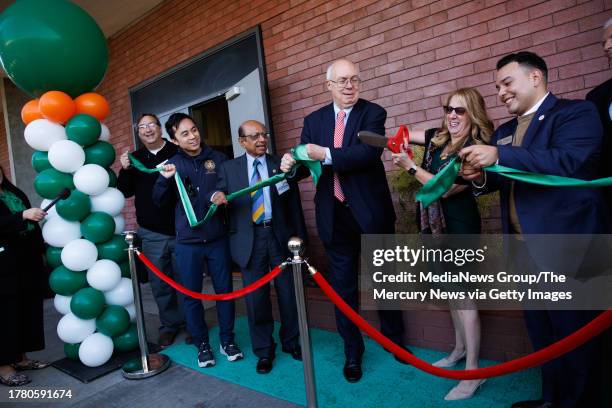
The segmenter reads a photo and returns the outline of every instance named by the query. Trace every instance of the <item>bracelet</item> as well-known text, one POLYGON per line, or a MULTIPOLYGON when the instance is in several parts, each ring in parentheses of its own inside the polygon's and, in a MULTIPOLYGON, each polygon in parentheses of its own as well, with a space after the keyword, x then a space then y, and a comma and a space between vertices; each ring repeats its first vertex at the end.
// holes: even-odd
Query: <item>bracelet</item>
POLYGON ((484 180, 481 186, 479 186, 473 181, 471 182, 473 187, 478 188, 476 189, 481 189, 485 187, 487 180, 487 176, 486 171, 483 172, 484 176, 484 180))

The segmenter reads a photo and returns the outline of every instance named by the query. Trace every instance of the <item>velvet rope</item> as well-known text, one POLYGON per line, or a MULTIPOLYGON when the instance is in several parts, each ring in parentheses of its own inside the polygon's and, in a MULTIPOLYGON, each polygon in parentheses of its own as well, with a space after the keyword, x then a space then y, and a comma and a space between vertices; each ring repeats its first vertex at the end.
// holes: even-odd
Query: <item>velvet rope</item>
POLYGON ((406 362, 423 371, 439 377, 461 380, 479 379, 500 376, 540 365, 560 356, 578 347, 601 333, 612 325, 612 310, 605 311, 592 321, 572 334, 542 349, 523 357, 509 361, 493 366, 469 370, 452 370, 435 367, 411 354, 396 344, 372 326, 349 306, 334 290, 321 274, 315 271, 312 276, 315 281, 335 305, 355 324, 383 347, 406 362))
POLYGON ((285 263, 277 266, 271 271, 253 283, 236 291, 220 294, 206 294, 193 291, 183 286, 172 279, 159 270, 144 254, 137 250, 136 249, 137 256, 148 268, 162 280, 178 291, 186 295, 196 299, 215 301, 220 301, 231 300, 242 297, 256 290, 269 282, 281 273, 284 269, 285 263))

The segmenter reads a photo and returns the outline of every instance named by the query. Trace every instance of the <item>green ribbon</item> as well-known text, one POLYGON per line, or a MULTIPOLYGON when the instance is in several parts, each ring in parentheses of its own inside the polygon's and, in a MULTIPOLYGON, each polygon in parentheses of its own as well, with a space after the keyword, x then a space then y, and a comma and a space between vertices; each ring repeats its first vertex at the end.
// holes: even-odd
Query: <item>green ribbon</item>
MULTIPOLYGON (((546 175, 538 174, 497 165, 492 165, 483 169, 487 171, 497 173, 505 177, 522 182, 546 186, 561 187, 571 187, 590 188, 608 186, 612 186, 612 177, 603 178, 592 180, 586 180, 554 175, 546 175)), ((462 164, 454 157, 445 168, 438 173, 424 185, 416 194, 416 200, 421 202, 425 208, 441 197, 454 183, 462 164)))
MULTIPOLYGON (((297 162, 291 173, 280 173, 256 184, 229 194, 226 197, 229 202, 239 197, 260 189, 277 183, 294 174, 298 167, 302 165, 306 166, 309 170, 315 185, 317 184, 322 171, 320 162, 310 159, 307 154, 305 145, 299 145, 291 150, 292 156, 297 162)), ((205 216, 202 220, 198 220, 184 185, 177 170, 174 176, 180 199, 189 223, 192 228, 201 225, 213 217, 217 210, 218 206, 213 203, 209 208, 205 216)), ((162 171, 161 167, 150 169, 145 166, 130 154, 128 155, 134 168, 145 173, 153 173, 162 171)))

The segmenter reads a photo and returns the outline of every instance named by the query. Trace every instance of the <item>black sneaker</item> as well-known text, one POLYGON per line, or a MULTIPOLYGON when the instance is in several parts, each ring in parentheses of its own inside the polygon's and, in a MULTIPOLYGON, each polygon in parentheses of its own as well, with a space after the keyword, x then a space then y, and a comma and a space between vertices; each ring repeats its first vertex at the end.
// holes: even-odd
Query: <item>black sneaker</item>
POLYGON ((204 342, 199 346, 198 357, 198 366, 203 368, 208 367, 213 367, 216 363, 212 350, 208 342, 204 342))
POLYGON ((220 352, 227 357, 228 361, 232 362, 235 361, 239 360, 243 358, 243 354, 239 347, 235 344, 230 342, 226 343, 225 343, 220 346, 220 352))

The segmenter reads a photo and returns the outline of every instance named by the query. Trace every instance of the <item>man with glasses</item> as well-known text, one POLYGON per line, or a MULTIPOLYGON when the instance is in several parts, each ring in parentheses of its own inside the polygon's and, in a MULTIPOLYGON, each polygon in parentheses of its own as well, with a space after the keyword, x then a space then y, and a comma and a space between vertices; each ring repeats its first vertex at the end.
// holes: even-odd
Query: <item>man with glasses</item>
MULTIPOLYGON (((152 190, 158 175, 144 173, 132 168, 127 149, 120 157, 122 168, 119 173, 117 187, 127 198, 134 196, 137 222, 139 226, 139 235, 142 241, 142 250, 153 263, 168 276, 176 278, 175 257, 175 240, 174 207, 170 205, 159 207, 155 206, 152 201, 152 190)), ((148 276, 151 287, 159 312, 160 323, 158 345, 163 348, 172 344, 178 332, 186 324, 182 307, 182 296, 178 295, 176 291, 149 271, 148 276)), ((177 150, 174 144, 166 142, 162 137, 162 132, 158 118, 154 114, 146 113, 141 115, 137 122, 136 133, 143 146, 131 154, 147 167, 153 168, 169 159, 176 154, 177 150)))
MULTIPOLYGON (((286 245, 291 236, 307 237, 298 187, 296 183, 290 179, 234 199, 228 204, 231 255, 234 262, 241 267, 243 282, 245 286, 255 282, 290 256, 286 245)), ((240 124, 238 131, 239 143, 247 151, 244 155, 222 163, 218 171, 217 190, 211 200, 218 205, 227 204, 225 194, 238 191, 280 173, 280 158, 266 153, 268 146, 269 134, 263 124, 253 119, 240 124)), ((245 297, 253 352, 258 358, 255 372, 267 375, 272 369, 276 345, 273 338, 274 322, 270 297, 270 285, 266 285, 245 297)), ((293 278, 291 273, 285 271, 275 278, 274 285, 278 300, 281 324, 279 334, 282 350, 297 360, 301 360, 301 352, 293 278)))
MULTIPOLYGON (((317 229, 326 250, 331 285, 354 310, 358 310, 358 264, 361 248, 361 234, 394 234, 395 214, 381 156, 383 149, 363 144, 357 137, 357 131, 368 130, 380 134, 385 134, 386 111, 378 105, 359 98, 361 82, 357 67, 345 58, 330 65, 327 71, 326 84, 332 98, 332 103, 312 113, 305 118, 300 143, 306 144, 309 158, 322 161, 323 171, 318 184, 315 198, 317 229)), ((336 322, 338 330, 344 341, 345 362, 343 373, 348 382, 358 382, 362 375, 361 361, 365 348, 360 330, 336 308, 336 322)), ((382 333, 401 346, 404 328, 401 311, 379 311, 382 333)), ((289 153, 283 156, 281 170, 287 173, 296 163, 289 153)), ((300 176, 305 177, 305 173, 301 171, 300 176)))

